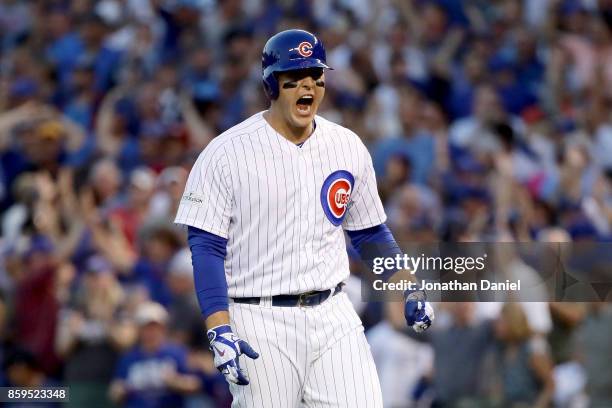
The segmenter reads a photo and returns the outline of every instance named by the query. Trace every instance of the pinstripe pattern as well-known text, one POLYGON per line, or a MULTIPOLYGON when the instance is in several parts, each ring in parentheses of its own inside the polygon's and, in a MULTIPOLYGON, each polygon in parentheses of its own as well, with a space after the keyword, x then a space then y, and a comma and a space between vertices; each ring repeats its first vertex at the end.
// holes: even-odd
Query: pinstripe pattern
POLYGON ((317 307, 271 307, 230 303, 231 324, 237 335, 245 340, 260 352, 260 358, 256 360, 241 357, 241 363, 250 379, 249 386, 229 385, 234 398, 232 408, 248 407, 285 408, 301 407, 324 408, 339 407, 382 408, 382 395, 375 366, 359 319, 346 295, 342 292, 317 307), (279 336, 277 324, 283 327, 283 334, 279 336))
POLYGON ((348 277, 348 261, 342 229, 357 230, 381 224, 386 218, 378 193, 370 156, 359 137, 349 130, 317 116, 317 129, 300 149, 274 131, 263 118, 262 113, 258 113, 214 139, 199 156, 190 174, 175 222, 195 226, 228 239, 228 254, 225 267, 230 297, 263 296, 300 293, 331 288, 348 277), (336 227, 327 219, 320 201, 320 194, 325 178, 337 170, 348 170, 355 178, 351 200, 342 227, 336 227))
MULTIPOLYGON (((315 133, 299 148, 274 131, 259 113, 214 139, 199 156, 190 174, 175 222, 200 228, 228 239, 225 267, 229 297, 271 296, 329 289, 348 278, 349 270, 343 229, 358 230, 381 224, 386 218, 378 193, 370 155, 360 139, 351 131, 317 116, 315 133), (320 197, 324 181, 333 173, 340 170, 349 171, 354 178, 349 205, 341 226, 335 226, 324 212, 320 197)), ((235 407, 382 407, 382 397, 376 371, 360 320, 345 294, 340 293, 317 307, 278 307, 229 303, 231 324, 236 334, 251 344, 261 354, 258 360, 240 358, 251 380, 248 386, 230 385, 235 407)))

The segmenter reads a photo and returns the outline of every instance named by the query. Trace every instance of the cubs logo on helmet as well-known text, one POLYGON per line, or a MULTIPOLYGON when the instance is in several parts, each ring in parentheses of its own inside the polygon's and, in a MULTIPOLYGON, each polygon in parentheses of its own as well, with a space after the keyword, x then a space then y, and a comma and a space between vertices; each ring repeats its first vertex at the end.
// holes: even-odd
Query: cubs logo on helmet
POLYGON ((321 202, 325 215, 333 225, 338 226, 342 223, 348 209, 351 194, 354 183, 354 178, 352 174, 345 170, 337 170, 329 175, 324 182, 321 191, 321 202))
POLYGON ((304 41, 299 44, 297 48, 298 53, 304 57, 310 57, 313 53, 312 48, 313 48, 311 43, 306 41, 304 41))

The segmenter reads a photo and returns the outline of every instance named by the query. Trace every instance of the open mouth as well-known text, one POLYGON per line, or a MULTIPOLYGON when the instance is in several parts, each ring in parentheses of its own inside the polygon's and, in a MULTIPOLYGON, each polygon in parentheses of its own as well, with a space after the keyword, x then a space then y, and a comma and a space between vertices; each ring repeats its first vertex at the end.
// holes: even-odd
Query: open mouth
POLYGON ((313 96, 311 95, 306 95, 299 98, 296 103, 298 112, 302 114, 309 114, 311 110, 311 105, 313 104, 314 100, 313 96))

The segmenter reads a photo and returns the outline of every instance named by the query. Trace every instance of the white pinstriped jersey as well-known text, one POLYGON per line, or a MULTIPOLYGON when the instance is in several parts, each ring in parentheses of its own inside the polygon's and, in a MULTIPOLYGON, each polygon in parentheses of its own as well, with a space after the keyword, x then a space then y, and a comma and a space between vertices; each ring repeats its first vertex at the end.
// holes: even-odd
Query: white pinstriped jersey
POLYGON ((319 116, 315 117, 316 129, 301 147, 290 142, 271 127, 260 112, 218 136, 201 153, 190 173, 175 222, 196 227, 228 239, 225 267, 229 297, 272 296, 282 294, 293 294, 332 288, 348 277, 349 271, 343 231, 365 229, 385 222, 386 216, 378 194, 371 158, 367 149, 356 134, 319 116))

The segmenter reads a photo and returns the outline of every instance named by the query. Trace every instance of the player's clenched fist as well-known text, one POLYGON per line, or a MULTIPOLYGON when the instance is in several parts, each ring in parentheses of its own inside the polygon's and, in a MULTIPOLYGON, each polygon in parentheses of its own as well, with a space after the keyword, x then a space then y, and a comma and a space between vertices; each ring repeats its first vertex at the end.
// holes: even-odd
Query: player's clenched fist
POLYGON ((210 347, 214 354, 214 364, 225 377, 230 381, 239 385, 245 385, 249 384, 249 380, 239 364, 239 356, 243 354, 252 359, 257 359, 259 355, 246 341, 242 340, 235 335, 229 325, 221 325, 208 330, 207 335, 210 343, 210 347))
POLYGON ((424 291, 413 291, 406 294, 405 308, 404 308, 407 324, 412 327, 414 331, 418 333, 424 331, 430 327, 435 317, 434 311, 430 303, 426 301, 426 295, 424 291))

